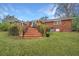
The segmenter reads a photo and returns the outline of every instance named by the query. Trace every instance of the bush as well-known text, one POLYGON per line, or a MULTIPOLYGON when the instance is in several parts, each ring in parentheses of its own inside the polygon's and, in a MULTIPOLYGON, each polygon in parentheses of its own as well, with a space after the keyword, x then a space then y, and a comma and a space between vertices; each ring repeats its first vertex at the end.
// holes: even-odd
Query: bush
POLYGON ((72 31, 79 31, 79 17, 73 17, 72 24, 72 31))
POLYGON ((10 35, 17 36, 19 35, 19 30, 17 26, 12 26, 11 28, 10 26, 9 33, 10 35))
POLYGON ((38 27, 39 32, 41 32, 43 36, 46 36, 46 33, 50 31, 49 30, 50 28, 45 24, 40 24, 38 27))
POLYGON ((46 37, 49 37, 50 36, 49 32, 46 32, 46 37))
POLYGON ((0 23, 0 30, 3 31, 8 31, 10 25, 7 23, 0 23))

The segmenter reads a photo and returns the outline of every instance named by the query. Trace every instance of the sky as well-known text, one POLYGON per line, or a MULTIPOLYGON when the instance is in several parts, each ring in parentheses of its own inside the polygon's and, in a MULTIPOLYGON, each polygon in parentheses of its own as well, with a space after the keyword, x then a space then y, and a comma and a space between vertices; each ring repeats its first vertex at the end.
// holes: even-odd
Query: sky
POLYGON ((55 14, 57 8, 55 4, 50 4, 52 3, 48 4, 50 3, 5 3, 7 4, 3 3, 0 3, 0 18, 2 18, 7 15, 12 15, 21 20, 27 21, 30 20, 35 20, 40 18, 44 16, 48 16, 50 19, 53 18, 54 18, 54 14, 55 14))

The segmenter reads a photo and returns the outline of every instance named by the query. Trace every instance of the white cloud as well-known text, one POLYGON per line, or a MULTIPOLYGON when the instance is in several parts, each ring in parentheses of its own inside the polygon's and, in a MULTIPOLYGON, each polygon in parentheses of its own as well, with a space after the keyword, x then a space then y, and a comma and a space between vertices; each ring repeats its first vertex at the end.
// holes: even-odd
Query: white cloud
POLYGON ((6 12, 3 12, 3 15, 8 15, 10 13, 6 12))
POLYGON ((53 18, 55 17, 53 17, 55 13, 58 6, 51 4, 46 8, 41 8, 43 9, 38 10, 38 12, 45 14, 53 18))
POLYGON ((8 10, 7 6, 2 5, 2 10, 4 11, 8 11, 8 10))
POLYGON ((0 14, 0 18, 2 18, 10 13, 6 12, 3 12, 0 14))
POLYGON ((61 13, 60 16, 55 17, 58 18, 62 18, 66 17, 66 14, 65 13, 61 13))
POLYGON ((0 18, 3 18, 3 16, 4 15, 0 14, 0 18))
POLYGON ((9 10, 7 6, 1 5, 0 6, 1 6, 0 11, 0 17, 3 18, 4 16, 10 14, 8 12, 9 10))
POLYGON ((18 8, 15 8, 13 5, 10 4, 7 4, 7 5, 2 5, 0 6, 0 17, 2 18, 3 16, 5 16, 5 15, 10 15, 10 13, 11 13, 11 16, 12 14, 16 16, 15 14, 21 14, 22 15, 22 14, 33 14, 31 10, 25 8, 25 9, 21 9, 20 11, 18 8), (11 13, 12 12, 12 13, 11 13))
POLYGON ((8 10, 13 11, 13 12, 16 11, 12 5, 8 5, 8 10))

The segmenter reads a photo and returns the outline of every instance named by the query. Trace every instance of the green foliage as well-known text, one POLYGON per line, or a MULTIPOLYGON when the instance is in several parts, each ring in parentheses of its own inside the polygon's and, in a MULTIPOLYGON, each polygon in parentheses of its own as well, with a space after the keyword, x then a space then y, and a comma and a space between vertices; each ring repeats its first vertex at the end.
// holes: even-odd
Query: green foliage
POLYGON ((48 18, 48 16, 43 16, 45 17, 41 17, 40 20, 47 20, 48 18))
POLYGON ((24 26, 22 24, 18 24, 17 26, 19 30, 19 35, 23 35, 24 26))
POLYGON ((46 37, 49 37, 50 33, 49 35, 49 32, 46 32, 46 37))
POLYGON ((43 34, 41 35, 46 36, 46 34, 49 30, 50 28, 45 24, 41 24, 38 26, 38 30, 43 34))
POLYGON ((19 34, 19 30, 17 26, 16 25, 12 25, 9 29, 9 34, 14 36, 18 36, 19 34))
POLYGON ((22 33, 23 28, 19 20, 13 16, 8 15, 6 16, 2 19, 2 23, 0 23, 0 30, 3 31, 9 31, 9 34, 13 35, 17 35, 22 33))
POLYGON ((79 17, 73 17, 72 25, 72 29, 75 31, 79 31, 79 17))
POLYGON ((3 22, 14 22, 19 20, 13 16, 7 15, 7 17, 6 15, 2 21, 3 22))
POLYGON ((18 36, 16 35, 22 35, 23 34, 24 26, 20 23, 12 23, 14 24, 10 24, 9 30, 9 34, 10 34, 13 35, 11 34, 18 36), (16 34, 14 34, 14 33, 15 33, 16 34))
POLYGON ((8 31, 10 24, 5 22, 6 23, 0 23, 0 30, 3 31, 8 31))
POLYGON ((12 23, 15 23, 13 22, 18 21, 17 18, 16 18, 13 16, 8 15, 6 16, 2 19, 2 23, 0 23, 0 30, 4 31, 8 31, 12 23))

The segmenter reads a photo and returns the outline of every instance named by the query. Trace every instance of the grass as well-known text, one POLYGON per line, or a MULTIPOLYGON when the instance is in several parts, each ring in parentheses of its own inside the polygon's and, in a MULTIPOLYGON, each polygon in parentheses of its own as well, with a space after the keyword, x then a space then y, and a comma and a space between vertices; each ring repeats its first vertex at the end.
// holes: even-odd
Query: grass
POLYGON ((79 33, 75 32, 59 32, 49 33, 52 35, 48 38, 45 37, 40 39, 41 38, 37 39, 21 39, 17 37, 14 37, 7 35, 7 32, 0 32, 0 55, 3 56, 16 56, 20 55, 21 56, 26 56, 26 55, 30 56, 28 55, 33 56, 73 56, 71 55, 76 56, 78 56, 79 54, 79 33))

